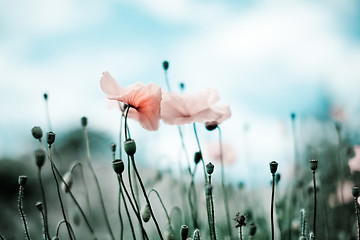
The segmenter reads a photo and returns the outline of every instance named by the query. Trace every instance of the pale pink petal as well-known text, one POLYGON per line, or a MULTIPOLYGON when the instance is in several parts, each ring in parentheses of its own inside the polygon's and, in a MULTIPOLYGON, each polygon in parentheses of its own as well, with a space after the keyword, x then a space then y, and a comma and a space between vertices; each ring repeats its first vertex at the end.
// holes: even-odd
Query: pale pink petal
MULTIPOLYGON (((224 164, 228 164, 230 165, 234 163, 236 159, 236 152, 232 145, 227 143, 222 143, 222 156, 223 162, 224 164)), ((221 157, 220 146, 219 142, 211 142, 206 148, 206 153, 209 158, 216 161, 221 162, 221 157)))
POLYGON ((110 74, 108 71, 104 71, 100 81, 101 90, 102 89, 105 94, 110 97, 118 96, 124 93, 124 88, 122 88, 110 74))
POLYGON ((355 145, 354 148, 355 156, 353 158, 349 159, 348 164, 351 174, 353 174, 356 170, 356 172, 360 172, 360 147, 359 145, 355 145))
POLYGON ((211 120, 211 121, 215 121, 219 124, 220 124, 224 121, 230 118, 231 117, 231 113, 230 106, 228 105, 217 105, 213 107, 213 110, 219 114, 220 116, 219 118, 211 120))

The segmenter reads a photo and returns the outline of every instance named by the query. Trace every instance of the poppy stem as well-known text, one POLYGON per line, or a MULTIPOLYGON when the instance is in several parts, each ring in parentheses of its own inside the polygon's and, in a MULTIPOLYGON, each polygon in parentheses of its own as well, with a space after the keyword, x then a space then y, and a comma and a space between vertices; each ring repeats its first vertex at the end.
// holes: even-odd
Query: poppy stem
POLYGON ((273 218, 274 212, 274 200, 275 184, 275 173, 272 173, 272 189, 271 206, 271 239, 274 240, 274 216, 273 218))
POLYGON ((41 174, 41 168, 38 168, 38 178, 40 186, 42 196, 43 204, 43 213, 44 231, 45 237, 46 239, 50 239, 48 224, 47 213, 47 206, 46 202, 45 193, 42 181, 41 174))
POLYGON ((30 236, 26 220, 25 215, 23 209, 23 198, 24 190, 23 186, 20 185, 19 188, 18 202, 18 206, 22 220, 23 220, 24 228, 26 236, 27 239, 29 240, 31 239, 30 236))
MULTIPOLYGON (((122 192, 121 183, 119 182, 119 186, 118 199, 118 212, 120 224, 120 240, 123 240, 123 234, 124 228, 122 216, 121 211, 121 200, 122 192)), ((121 181, 119 179, 119 178, 118 176, 118 181, 121 181)), ((133 229, 132 230, 133 232, 133 229)))
POLYGON ((61 225, 64 223, 66 224, 67 227, 69 224, 71 235, 69 236, 73 236, 75 240, 76 240, 76 238, 72 228, 69 222, 65 220, 61 220, 58 224, 56 230, 56 237, 59 237, 59 233, 61 225))
POLYGON ((199 150, 199 151, 201 154, 201 159, 203 167, 204 174, 205 184, 207 183, 206 171, 205 164, 203 158, 200 144, 196 128, 196 125, 194 121, 193 126, 194 132, 197 143, 199 150))
POLYGON ((313 170, 313 180, 314 196, 314 211, 313 226, 313 231, 315 238, 316 236, 316 204, 317 200, 316 196, 317 198, 316 181, 315 174, 315 170, 313 170))
POLYGON ((162 199, 159 194, 157 190, 153 189, 151 189, 148 194, 148 198, 150 198, 150 194, 154 191, 157 196, 159 200, 161 205, 162 205, 162 209, 163 208, 167 218, 169 226, 171 227, 172 226, 171 223, 171 219, 165 206, 162 200, 162 199))

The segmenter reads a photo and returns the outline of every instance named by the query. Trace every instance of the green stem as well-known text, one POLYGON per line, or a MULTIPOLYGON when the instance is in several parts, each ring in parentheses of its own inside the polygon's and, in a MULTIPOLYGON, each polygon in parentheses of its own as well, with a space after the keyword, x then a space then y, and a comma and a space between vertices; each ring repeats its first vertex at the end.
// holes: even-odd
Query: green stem
MULTIPOLYGON (((136 240, 135 232, 134 229, 130 214, 128 209, 124 195, 122 191, 122 185, 121 187, 122 178, 118 175, 117 174, 119 186, 119 201, 120 201, 120 197, 122 197, 124 203, 124 207, 126 211, 127 217, 128 215, 129 224, 131 229, 132 235, 134 240, 136 240)), ((120 203, 119 204, 119 208, 120 208, 120 203)), ((120 214, 120 210, 119 209, 119 214, 120 214)), ((121 238, 122 240, 122 236, 121 234, 121 238)))
POLYGON ((23 197, 23 187, 21 186, 20 185, 19 190, 18 205, 21 217, 23 221, 25 233, 26 234, 26 238, 29 240, 31 239, 30 236, 26 220, 25 215, 23 209, 23 203, 22 205, 23 197))
POLYGON ((313 231, 315 238, 316 236, 316 204, 317 200, 316 196, 317 198, 316 182, 315 175, 315 171, 313 171, 313 179, 314 195, 314 212, 313 227, 313 231))
POLYGON ((42 181, 41 174, 41 168, 38 168, 38 178, 40 186, 42 196, 43 204, 43 217, 44 229, 45 239, 50 239, 48 224, 47 213, 47 206, 46 202, 45 193, 42 181))
MULTIPOLYGON (((119 186, 118 201, 118 212, 120 223, 120 240, 123 240, 123 234, 124 228, 122 216, 121 211, 121 202, 122 190, 120 182, 119 181, 119 186)), ((119 178, 117 179, 119 180, 119 178)))
POLYGON ((356 216, 357 220, 357 226, 358 232, 357 230, 358 236, 358 240, 360 240, 360 221, 359 210, 358 201, 358 197, 354 197, 355 211, 356 216))
POLYGON ((61 224, 66 223, 65 225, 68 226, 69 224, 71 234, 74 238, 76 240, 75 235, 71 226, 70 223, 65 220, 61 220, 58 224, 57 226, 56 233, 56 237, 59 237, 59 233, 61 225, 61 224))
POLYGON ((272 189, 271 206, 271 236, 272 238, 270 239, 274 240, 274 221, 273 217, 274 211, 274 200, 275 184, 275 175, 273 172, 272 177, 272 189))
POLYGON ((101 206, 103 214, 105 219, 105 223, 112 240, 115 240, 115 238, 112 232, 109 221, 106 211, 104 202, 99 182, 94 170, 90 161, 90 152, 89 141, 86 126, 83 126, 83 132, 86 150, 86 157, 88 165, 95 180, 96 185, 98 192, 101 206))
POLYGON ((172 226, 171 223, 171 219, 165 206, 157 190, 153 189, 151 189, 148 194, 148 198, 150 198, 150 194, 153 192, 155 192, 155 194, 156 194, 165 213, 168 221, 168 223, 170 227, 172 226))

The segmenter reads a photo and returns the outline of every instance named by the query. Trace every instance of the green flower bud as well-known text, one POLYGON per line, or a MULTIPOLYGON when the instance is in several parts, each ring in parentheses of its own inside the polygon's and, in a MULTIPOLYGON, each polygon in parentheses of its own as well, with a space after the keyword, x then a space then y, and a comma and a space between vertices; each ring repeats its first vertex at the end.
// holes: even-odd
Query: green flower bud
POLYGON ((272 174, 275 174, 277 170, 278 164, 276 161, 272 161, 271 163, 270 161, 270 170, 272 174))
POLYGON ((151 216, 151 214, 150 209, 148 204, 146 203, 143 208, 141 212, 142 212, 141 215, 142 218, 144 222, 148 222, 150 220, 151 216))
POLYGON ((51 131, 49 132, 47 132, 47 142, 50 146, 51 145, 55 142, 55 138, 56 134, 51 131))
POLYGON ((122 160, 121 159, 117 159, 112 162, 112 166, 115 172, 120 175, 121 174, 123 173, 124 169, 124 164, 122 160))
POLYGON ((84 127, 88 126, 87 125, 87 116, 86 118, 85 116, 81 118, 81 125, 84 127))
POLYGON ((168 70, 169 66, 169 62, 168 61, 164 61, 163 63, 163 67, 165 71, 168 70))
POLYGON ((21 175, 23 176, 19 176, 18 180, 18 184, 23 187, 26 185, 27 180, 27 176, 21 175))
POLYGON ((32 134, 34 138, 39 140, 41 139, 43 135, 43 131, 42 131, 41 127, 37 126, 34 126, 31 130, 32 134))
POLYGON ((202 157, 202 153, 199 151, 200 152, 196 152, 194 156, 194 160, 195 164, 197 164, 201 161, 202 157))
POLYGON ((132 139, 127 139, 124 143, 124 149, 125 151, 128 155, 133 156, 135 154, 136 150, 136 144, 134 140, 132 139))
POLYGON ((318 164, 318 160, 314 159, 312 159, 309 161, 311 170, 314 171, 317 169, 318 164))
POLYGON ((40 149, 39 149, 35 151, 35 157, 36 165, 39 167, 37 168, 41 168, 44 165, 46 156, 44 151, 40 149))
POLYGON ((214 166, 210 161, 206 166, 207 173, 210 175, 214 172, 214 166))

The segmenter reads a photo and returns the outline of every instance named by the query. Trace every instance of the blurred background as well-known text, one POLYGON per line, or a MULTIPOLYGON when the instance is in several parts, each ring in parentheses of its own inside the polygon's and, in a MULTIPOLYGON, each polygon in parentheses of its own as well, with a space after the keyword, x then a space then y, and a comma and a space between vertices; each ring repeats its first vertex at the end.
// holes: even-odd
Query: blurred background
MULTIPOLYGON (((194 92, 207 87, 217 89, 221 97, 221 103, 231 105, 232 117, 221 125, 224 142, 232 147, 235 160, 231 165, 226 166, 227 180, 233 184, 268 186, 271 177, 267 175, 270 160, 278 160, 283 179, 290 179, 296 151, 300 160, 306 162, 309 158, 323 156, 328 146, 336 146, 338 140, 334 123, 340 121, 348 149, 360 143, 359 131, 360 104, 360 4, 357 0, 281 1, 242 1, 138 0, 131 1, 113 0, 56 0, 10 1, 0 0, 0 156, 3 166, 10 164, 15 176, 15 196, 17 176, 32 168, 12 166, 16 164, 33 164, 33 151, 40 147, 32 137, 30 131, 33 126, 40 125, 46 133, 50 128, 57 134, 59 149, 75 149, 82 136, 80 119, 83 115, 88 117, 96 161, 110 169, 111 153, 108 146, 113 142, 118 143, 120 113, 116 110, 109 110, 99 83, 103 71, 108 70, 123 87, 138 82, 148 83, 153 82, 166 89, 162 61, 167 60, 170 64, 168 74, 171 87, 175 91, 180 91, 179 85, 183 82, 186 92, 194 92), (48 102, 51 127, 47 120, 43 93, 49 94, 48 102), (293 126, 291 122, 291 112, 297 114, 293 126), (294 135, 297 139, 298 147, 294 148, 294 135)), ((133 136, 145 157, 138 160, 141 166, 169 172, 176 177, 181 176, 178 169, 182 153, 177 128, 162 123, 157 132, 146 132, 135 121, 130 121, 133 136)), ((208 132, 199 124, 199 133, 204 149, 209 148, 217 141, 217 134, 208 132)), ((191 125, 182 127, 190 153, 197 151, 191 125)), ((8 194, 1 194, 2 203, 7 204, 8 194)), ((82 155, 69 157, 69 161, 83 157, 83 150, 82 155)), ((211 153, 205 153, 205 161, 211 160, 211 153)), ((0 177, 6 180, 5 172, 11 172, 4 169, 0 177)), ((180 164, 184 169, 187 164, 183 160, 180 164)), ((343 162, 345 169, 347 157, 343 162)))

